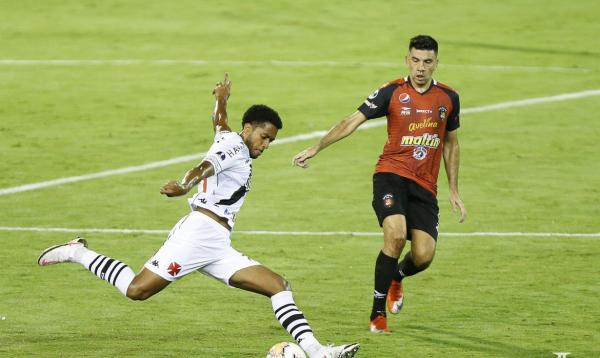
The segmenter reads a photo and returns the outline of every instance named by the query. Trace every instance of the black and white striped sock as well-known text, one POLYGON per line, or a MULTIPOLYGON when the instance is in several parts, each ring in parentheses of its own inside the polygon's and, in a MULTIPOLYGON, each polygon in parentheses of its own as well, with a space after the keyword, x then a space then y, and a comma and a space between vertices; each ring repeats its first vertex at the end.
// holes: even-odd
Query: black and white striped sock
POLYGON ((129 266, 120 261, 97 253, 86 248, 85 251, 77 261, 99 278, 108 282, 114 286, 124 295, 126 295, 128 287, 133 280, 135 275, 129 266))
POLYGON ((283 291, 276 294, 271 297, 274 312, 277 319, 283 327, 298 343, 302 348, 304 350, 311 356, 322 347, 321 345, 316 339, 313 334, 312 330, 303 314, 298 308, 295 303, 291 291, 283 291))

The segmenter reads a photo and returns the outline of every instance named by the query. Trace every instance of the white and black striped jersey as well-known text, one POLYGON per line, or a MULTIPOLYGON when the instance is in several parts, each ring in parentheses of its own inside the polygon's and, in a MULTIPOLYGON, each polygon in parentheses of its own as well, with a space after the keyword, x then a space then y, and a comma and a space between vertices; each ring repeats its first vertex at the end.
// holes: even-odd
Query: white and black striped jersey
POLYGON ((206 154, 203 160, 210 162, 214 168, 215 174, 205 179, 198 184, 198 193, 188 200, 192 209, 200 207, 210 210, 219 216, 227 219, 229 226, 233 228, 235 217, 244 202, 246 192, 250 190, 250 185, 252 173, 252 161, 248 148, 239 133, 222 131, 215 134, 214 142, 206 154))

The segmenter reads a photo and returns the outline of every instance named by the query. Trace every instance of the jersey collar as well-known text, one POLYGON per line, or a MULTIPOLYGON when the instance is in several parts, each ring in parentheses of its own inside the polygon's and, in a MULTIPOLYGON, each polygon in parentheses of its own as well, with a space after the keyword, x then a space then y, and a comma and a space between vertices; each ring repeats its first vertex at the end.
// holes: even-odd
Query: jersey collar
POLYGON ((430 91, 433 86, 437 85, 437 81, 434 79, 432 79, 432 80, 429 87, 423 92, 422 93, 417 91, 412 84, 410 77, 411 76, 406 76, 404 79, 406 83, 408 83, 411 88, 417 93, 421 95, 425 95, 426 93, 430 91))

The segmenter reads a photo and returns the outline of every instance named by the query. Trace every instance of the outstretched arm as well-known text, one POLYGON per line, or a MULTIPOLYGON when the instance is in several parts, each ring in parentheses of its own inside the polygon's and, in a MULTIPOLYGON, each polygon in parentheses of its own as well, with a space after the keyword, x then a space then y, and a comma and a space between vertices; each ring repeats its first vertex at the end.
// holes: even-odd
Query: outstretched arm
POLYGON ((170 197, 181 196, 186 194, 197 184, 203 179, 211 176, 215 173, 213 165, 208 161, 205 160, 195 167, 186 172, 183 178, 180 182, 174 180, 167 183, 160 189, 160 193, 170 197))
POLYGON ((214 131, 232 131, 228 125, 227 110, 227 102, 230 95, 231 89, 231 82, 228 73, 225 73, 224 80, 217 83, 215 88, 213 91, 216 101, 214 110, 212 118, 214 131))
POLYGON ((458 177, 460 153, 457 133, 457 129, 449 132, 447 131, 443 148, 443 155, 449 188, 449 198, 453 211, 460 210, 460 217, 459 222, 461 223, 465 221, 467 213, 465 206, 459 195, 458 188, 458 177))
POLYGON ((308 167, 307 161, 328 146, 352 134, 361 124, 367 120, 367 118, 361 111, 356 111, 329 130, 321 139, 321 140, 310 147, 297 154, 293 159, 292 164, 304 168, 308 167))

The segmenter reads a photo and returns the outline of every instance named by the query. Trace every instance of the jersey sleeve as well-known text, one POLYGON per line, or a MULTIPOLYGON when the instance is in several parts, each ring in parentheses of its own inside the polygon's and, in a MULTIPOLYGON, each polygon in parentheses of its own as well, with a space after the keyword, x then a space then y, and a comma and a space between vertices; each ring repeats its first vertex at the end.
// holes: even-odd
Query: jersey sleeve
POLYGON ((369 119, 378 118, 387 115, 390 102, 394 91, 398 86, 397 84, 388 84, 377 90, 376 90, 358 107, 358 111, 362 113, 369 119))
POLYGON ((245 145, 240 137, 236 133, 230 132, 217 132, 214 142, 205 155, 203 160, 211 163, 216 174, 235 166, 239 161, 244 159, 243 151, 245 145))
POLYGON ((455 130, 460 127, 460 105, 459 96, 456 92, 452 92, 452 94, 450 95, 452 103, 452 110, 448 117, 446 125, 446 131, 451 131, 455 130))

